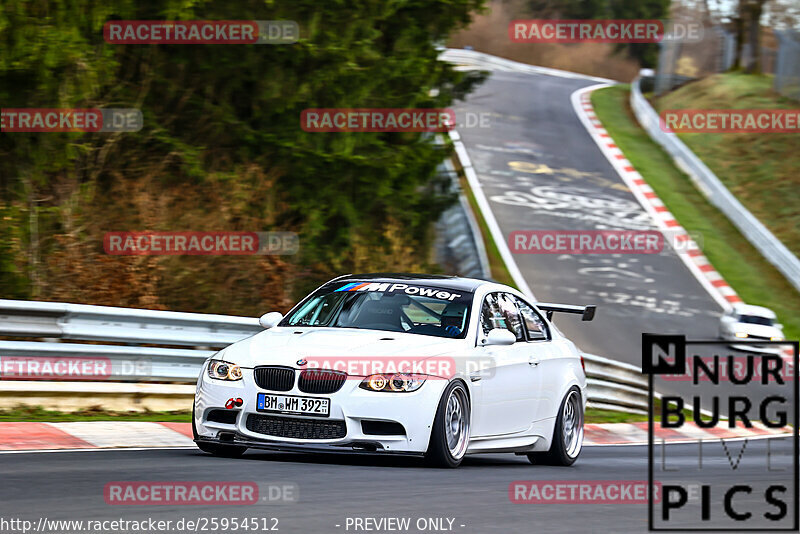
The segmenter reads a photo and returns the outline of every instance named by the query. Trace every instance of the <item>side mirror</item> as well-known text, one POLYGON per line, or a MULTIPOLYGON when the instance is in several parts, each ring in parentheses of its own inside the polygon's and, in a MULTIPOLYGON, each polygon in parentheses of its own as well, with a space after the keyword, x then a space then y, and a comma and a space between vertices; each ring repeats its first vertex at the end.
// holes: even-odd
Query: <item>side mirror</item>
POLYGON ((783 330, 783 324, 779 323, 774 323, 773 326, 778 329, 781 330, 783 330))
POLYGON ((259 318, 259 324, 265 329, 270 329, 276 326, 283 318, 283 314, 276 312, 270 312, 263 315, 259 318))
POLYGON ((484 346, 496 345, 499 346, 508 346, 516 343, 516 337, 513 333, 506 329, 496 328, 491 330, 483 343, 484 346))

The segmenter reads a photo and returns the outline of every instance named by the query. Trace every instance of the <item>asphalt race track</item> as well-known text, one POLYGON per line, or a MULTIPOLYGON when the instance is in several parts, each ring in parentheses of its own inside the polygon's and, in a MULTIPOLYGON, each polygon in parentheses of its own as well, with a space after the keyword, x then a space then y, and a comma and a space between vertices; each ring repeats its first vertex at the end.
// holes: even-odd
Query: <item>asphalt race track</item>
MULTIPOLYGON (((642 446, 585 448, 577 464, 571 468, 533 466, 523 457, 496 455, 469 457, 458 470, 427 469, 418 459, 347 455, 315 456, 289 453, 249 452, 239 460, 211 457, 193 449, 7 454, 0 455, 0 472, 4 473, 0 493, 0 517, 34 520, 85 519, 172 520, 206 518, 277 517, 279 532, 316 533, 355 532, 345 529, 347 518, 411 517, 413 522, 420 518, 444 517, 453 519, 452 531, 468 533, 503 532, 641 532, 647 530, 647 504, 511 503, 508 485, 519 480, 552 481, 647 480, 647 448, 642 446), (123 506, 106 504, 103 494, 104 486, 111 481, 249 481, 296 484, 300 490, 297 503, 257 506, 123 506)), ((719 443, 704 444, 703 471, 697 471, 697 444, 667 445, 665 468, 679 470, 663 473, 658 458, 654 478, 716 484, 723 488, 737 483, 760 484, 781 480, 791 488, 790 471, 780 476, 766 470, 766 440, 750 441, 736 470, 732 469, 719 443)), ((791 440, 775 441, 771 444, 772 469, 785 466, 790 456, 791 440)), ((766 510, 762 494, 736 496, 736 509, 757 511, 766 510)), ((743 442, 728 443, 734 462, 743 442)), ((713 504, 714 514, 722 513, 713 504)))
MULTIPOLYGON (((575 113, 570 98, 573 92, 598 82, 523 73, 497 72, 455 109, 457 118, 488 113, 488 126, 458 129, 492 210, 508 243, 510 233, 519 230, 655 230, 655 225, 593 141, 575 113)), ((581 255, 514 254, 518 266, 538 301, 598 305, 597 317, 593 323, 582 323, 575 317, 563 317, 556 323, 583 351, 638 365, 641 361, 641 332, 685 334, 689 339, 715 339, 718 331, 718 318, 722 309, 693 276, 671 247, 666 246, 660 254, 614 255, 607 254, 581 255)))
MULTIPOLYGON (((516 230, 656 230, 656 226, 590 136, 573 108, 571 94, 598 82, 552 75, 495 71, 487 81, 455 108, 457 120, 477 122, 475 117, 482 118, 484 127, 463 127, 458 129, 484 194, 522 274, 538 301, 599 306, 594 322, 584 323, 576 316, 555 316, 556 323, 583 351, 639 366, 642 360, 641 333, 684 334, 688 340, 716 340, 722 308, 693 275, 668 243, 659 254, 515 254, 508 237, 516 230)), ((686 383, 657 381, 656 392, 680 394, 689 402, 699 389, 686 383)), ((726 383, 715 388, 703 387, 708 394, 741 394, 741 389, 726 383)), ((759 397, 787 390, 785 386, 760 388, 759 397)), ((714 345, 721 355, 737 353, 722 345, 714 345)), ((705 397, 702 408, 710 408, 705 397)))

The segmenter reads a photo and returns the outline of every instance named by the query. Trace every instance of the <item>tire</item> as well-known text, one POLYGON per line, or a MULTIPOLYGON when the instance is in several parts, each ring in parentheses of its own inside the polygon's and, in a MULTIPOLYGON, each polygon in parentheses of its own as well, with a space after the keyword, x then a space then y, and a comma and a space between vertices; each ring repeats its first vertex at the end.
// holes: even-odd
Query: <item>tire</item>
POLYGON ((550 449, 546 452, 540 452, 528 453, 527 456, 531 463, 539 465, 570 466, 576 461, 581 451, 583 439, 583 423, 584 419, 583 406, 580 390, 574 386, 566 394, 559 408, 550 449))
MULTIPOLYGON (((242 456, 247 449, 247 447, 230 445, 221 445, 212 443, 196 442, 196 444, 201 451, 216 456, 228 458, 237 458, 242 456)), ((198 439, 198 435, 195 424, 195 409, 193 405, 192 416, 192 429, 194 441, 198 439)))
POLYGON ((454 468, 460 465, 465 455, 469 443, 470 431, 470 408, 469 397, 465 384, 460 381, 454 381, 448 385, 439 402, 425 458, 429 466, 447 468, 454 468))

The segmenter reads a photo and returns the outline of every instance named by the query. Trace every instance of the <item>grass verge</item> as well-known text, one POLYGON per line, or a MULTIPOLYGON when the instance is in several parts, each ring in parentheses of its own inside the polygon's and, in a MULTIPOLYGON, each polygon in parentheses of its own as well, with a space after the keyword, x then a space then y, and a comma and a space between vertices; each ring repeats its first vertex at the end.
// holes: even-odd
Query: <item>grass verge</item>
POLYGON ((800 339, 800 318, 795 311, 800 308, 800 296, 784 277, 756 250, 721 212, 707 201, 687 176, 676 167, 667 153, 651 140, 635 119, 629 106, 629 86, 620 85, 596 91, 591 95, 596 114, 619 148, 687 231, 700 233, 703 237, 703 252, 716 269, 746 303, 765 306, 775 311, 783 325, 787 339, 800 339))
POLYGON ((5 410, 0 410, 0 422, 59 422, 82 421, 122 421, 165 422, 191 422, 191 412, 187 411, 171 412, 115 412, 92 408, 74 412, 63 412, 46 410, 41 407, 28 407, 20 406, 5 410))
MULTIPOLYGON (((696 133, 679 135, 680 139, 709 167, 738 199, 796 255, 800 253, 800 204, 795 201, 800 183, 800 147, 796 134, 776 133, 696 133)), ((708 109, 797 109, 798 103, 773 91, 774 77, 766 75, 749 75, 742 73, 726 73, 712 76, 686 85, 655 100, 656 110, 708 109)))
POLYGON ((638 414, 591 408, 587 408, 585 412, 585 424, 592 424, 615 423, 624 423, 647 422, 649 417, 645 414, 638 414))

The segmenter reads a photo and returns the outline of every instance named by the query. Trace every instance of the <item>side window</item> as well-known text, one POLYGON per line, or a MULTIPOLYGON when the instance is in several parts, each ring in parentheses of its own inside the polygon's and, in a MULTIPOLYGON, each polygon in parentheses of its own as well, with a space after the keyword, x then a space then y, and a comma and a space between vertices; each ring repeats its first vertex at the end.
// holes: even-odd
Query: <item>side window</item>
POLYGON ((518 298, 515 299, 521 312, 528 334, 528 340, 531 341, 545 340, 549 339, 547 327, 543 319, 530 305, 518 298))
POLYGON ((508 294, 492 293, 485 298, 481 313, 481 325, 484 335, 487 335, 490 330, 496 328, 502 328, 507 329, 513 333, 518 341, 525 341, 525 336, 522 324, 522 319, 514 301, 514 297, 508 294))
POLYGON ((515 334, 517 341, 525 341, 525 334, 522 322, 522 318, 515 302, 516 299, 513 295, 506 293, 501 294, 499 299, 500 307, 505 318, 508 330, 515 334))
POLYGON ((489 331, 495 328, 507 328, 506 326, 505 319, 500 309, 498 301, 498 294, 493 293, 486 296, 481 311, 481 326, 484 335, 488 335, 489 331))

